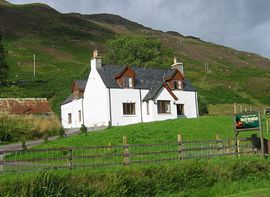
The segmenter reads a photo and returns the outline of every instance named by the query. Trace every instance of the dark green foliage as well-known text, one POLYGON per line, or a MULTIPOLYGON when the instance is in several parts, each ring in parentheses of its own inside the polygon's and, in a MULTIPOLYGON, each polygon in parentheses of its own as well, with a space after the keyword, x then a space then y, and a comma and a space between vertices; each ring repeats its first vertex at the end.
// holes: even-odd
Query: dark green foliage
POLYGON ((83 123, 80 128, 80 132, 83 133, 87 133, 87 128, 83 123))
POLYGON ((5 142, 18 141, 24 137, 26 136, 26 134, 25 132, 30 128, 29 125, 23 125, 22 123, 21 125, 19 121, 9 119, 9 118, 4 116, 0 116, 0 141, 5 142))
POLYGON ((6 51, 4 49, 3 45, 2 44, 2 37, 0 33, 0 85, 4 84, 7 79, 8 70, 8 66, 6 60, 5 61, 6 51))
POLYGON ((44 143, 48 143, 49 139, 49 135, 47 134, 45 134, 44 139, 44 143))
POLYGON ((70 171, 63 171, 45 172, 32 175, 16 176, 18 175, 11 176, 9 175, 0 180, 0 194, 7 196, 101 196, 175 196, 221 196, 236 193, 250 189, 257 189, 269 183, 270 179, 270 165, 268 161, 255 158, 222 158, 224 159, 201 160, 178 161, 177 164, 165 165, 152 165, 143 167, 129 168, 129 167, 95 171, 83 170, 78 172, 70 171))
POLYGON ((63 127, 60 127, 58 131, 58 133, 60 137, 64 137, 65 133, 65 131, 63 127))
POLYGON ((21 142, 22 150, 27 150, 27 148, 26 144, 25 139, 22 139, 21 142))
POLYGON ((207 104, 205 98, 203 96, 199 96, 198 100, 199 110, 199 115, 207 115, 209 113, 207 104))
MULTIPOLYGON (((22 139, 27 139, 25 140, 41 138, 47 135, 48 136, 52 136, 57 134, 58 127, 53 128, 50 130, 46 129, 40 130, 43 128, 41 127, 34 127, 34 122, 35 124, 39 123, 41 118, 39 117, 35 119, 36 118, 29 118, 27 121, 27 117, 19 116, 9 116, 1 115, 0 118, 0 143, 7 143, 19 141, 22 139)), ((46 122, 42 124, 46 124, 49 122, 46 122)), ((49 123, 53 124, 55 123, 51 122, 49 123)))
POLYGON ((162 67, 166 66, 167 68, 172 62, 172 58, 173 54, 171 50, 164 48, 159 40, 147 37, 139 36, 118 36, 114 39, 111 39, 107 41, 105 45, 107 50, 105 57, 106 62, 115 64, 120 65, 128 64, 129 65, 141 65, 145 67, 152 67, 150 66, 162 67))

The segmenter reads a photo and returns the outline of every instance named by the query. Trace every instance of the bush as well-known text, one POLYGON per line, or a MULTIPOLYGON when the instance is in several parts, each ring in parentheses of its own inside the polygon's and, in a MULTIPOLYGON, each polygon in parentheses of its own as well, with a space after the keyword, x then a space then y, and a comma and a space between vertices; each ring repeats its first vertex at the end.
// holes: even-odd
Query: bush
POLYGON ((199 96, 198 100, 199 110, 199 115, 207 115, 209 113, 207 103, 204 97, 203 96, 199 96))
POLYGON ((65 133, 65 131, 63 127, 60 127, 58 131, 58 133, 60 137, 64 137, 65 133))
POLYGON ((80 132, 83 133, 87 133, 87 128, 83 123, 80 128, 80 132))
POLYGON ((23 115, 19 116, 15 115, 1 115, 0 118, 0 141, 4 142, 8 142, 19 141, 23 138, 26 139, 32 139, 41 138, 45 136, 46 135, 50 136, 52 135, 56 135, 60 127, 59 119, 53 116, 46 117, 48 116, 41 116, 23 115))

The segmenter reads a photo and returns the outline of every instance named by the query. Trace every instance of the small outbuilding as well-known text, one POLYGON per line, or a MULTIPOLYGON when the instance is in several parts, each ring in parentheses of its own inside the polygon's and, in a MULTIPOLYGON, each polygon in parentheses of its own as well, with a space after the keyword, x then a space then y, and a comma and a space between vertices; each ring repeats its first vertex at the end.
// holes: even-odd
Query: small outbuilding
POLYGON ((46 98, 0 98, 0 114, 6 114, 21 115, 25 114, 30 115, 30 114, 39 115, 49 115, 53 114, 52 110, 46 98))

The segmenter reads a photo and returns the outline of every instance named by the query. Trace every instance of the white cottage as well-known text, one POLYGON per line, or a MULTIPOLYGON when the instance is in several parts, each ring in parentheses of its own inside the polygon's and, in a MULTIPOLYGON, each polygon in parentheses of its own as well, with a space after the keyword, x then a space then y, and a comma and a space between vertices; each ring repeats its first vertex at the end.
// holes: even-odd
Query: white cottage
POLYGON ((147 122, 187 117, 188 118, 194 118, 198 117, 198 110, 197 91, 191 86, 190 82, 185 79, 183 70, 183 64, 178 62, 174 58, 174 63, 171 68, 166 70, 162 69, 146 68, 135 66, 127 66, 105 65, 101 63, 101 59, 95 50, 91 63, 91 70, 87 80, 78 80, 73 83, 71 95, 65 100, 61 106, 61 114, 62 124, 64 128, 79 128, 83 124, 88 127, 127 125, 142 122, 147 122))

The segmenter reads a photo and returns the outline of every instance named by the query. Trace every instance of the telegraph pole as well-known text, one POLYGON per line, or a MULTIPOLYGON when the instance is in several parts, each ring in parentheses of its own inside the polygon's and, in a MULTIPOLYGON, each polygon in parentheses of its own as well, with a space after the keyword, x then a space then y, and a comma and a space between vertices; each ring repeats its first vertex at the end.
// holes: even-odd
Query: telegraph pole
POLYGON ((35 53, 33 56, 33 75, 35 78, 36 72, 36 62, 35 53))

